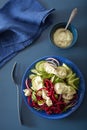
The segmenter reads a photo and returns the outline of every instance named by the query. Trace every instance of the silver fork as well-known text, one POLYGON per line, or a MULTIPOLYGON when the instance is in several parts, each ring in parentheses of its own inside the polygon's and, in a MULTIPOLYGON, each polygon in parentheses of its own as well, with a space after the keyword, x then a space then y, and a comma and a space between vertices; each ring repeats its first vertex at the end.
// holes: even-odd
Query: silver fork
POLYGON ((17 91, 17 103, 18 117, 19 121, 21 125, 23 124, 22 115, 21 108, 20 103, 21 105, 20 101, 21 103, 20 95, 20 91, 22 78, 23 73, 22 75, 23 71, 23 66, 21 71, 21 66, 16 63, 18 62, 15 62, 12 69, 11 74, 12 79, 16 87, 17 91))

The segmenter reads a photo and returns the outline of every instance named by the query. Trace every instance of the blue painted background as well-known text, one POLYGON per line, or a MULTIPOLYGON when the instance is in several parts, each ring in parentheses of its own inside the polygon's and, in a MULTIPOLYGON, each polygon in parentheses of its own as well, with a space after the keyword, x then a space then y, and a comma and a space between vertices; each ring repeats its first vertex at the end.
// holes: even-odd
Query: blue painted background
MULTIPOLYGON (((38 58, 41 58, 42 56, 55 55, 62 56, 67 58, 76 64, 83 74, 86 82, 86 87, 87 85, 87 52, 87 24, 87 4, 86 0, 39 0, 46 8, 51 9, 49 8, 53 8, 57 9, 53 13, 51 17, 53 20, 53 24, 43 31, 41 35, 33 44, 22 51, 10 61, 1 69, 0 70, 0 130, 86 130, 87 128, 87 88, 86 90, 85 97, 83 102, 80 108, 70 116, 64 119, 58 120, 50 120, 41 118, 34 115, 28 110, 24 103, 23 102, 22 109, 22 113, 25 125, 21 127, 18 121, 17 111, 16 102, 16 89, 11 79, 11 70, 13 65, 15 61, 24 65, 26 69, 32 62, 38 58), (78 31, 78 40, 75 46, 67 50, 60 50, 55 46, 51 43, 49 36, 51 30, 54 24, 61 22, 67 21, 72 9, 74 8, 77 7, 78 9, 78 13, 74 20, 72 22, 76 27, 78 31)), ((1 8, 4 3, 8 0, 0 0, 0 6, 1 8)))

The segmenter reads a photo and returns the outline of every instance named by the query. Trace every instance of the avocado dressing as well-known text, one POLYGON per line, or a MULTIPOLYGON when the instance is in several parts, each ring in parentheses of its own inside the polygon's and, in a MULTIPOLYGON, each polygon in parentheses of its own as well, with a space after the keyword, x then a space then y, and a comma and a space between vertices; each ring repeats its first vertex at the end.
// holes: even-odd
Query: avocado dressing
POLYGON ((70 46, 71 42, 72 44, 73 37, 72 33, 67 29, 66 31, 65 28, 60 28, 58 29, 54 32, 53 39, 54 42, 58 47, 65 48, 69 46, 70 46))

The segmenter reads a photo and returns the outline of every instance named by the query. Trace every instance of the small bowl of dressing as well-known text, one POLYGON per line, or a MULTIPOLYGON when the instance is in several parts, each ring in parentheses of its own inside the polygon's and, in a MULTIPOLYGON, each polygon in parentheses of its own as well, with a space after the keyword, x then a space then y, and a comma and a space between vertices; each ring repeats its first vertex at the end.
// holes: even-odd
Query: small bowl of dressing
POLYGON ((77 30, 71 23, 65 31, 65 27, 67 23, 65 22, 62 23, 59 23, 53 26, 53 27, 50 33, 50 38, 52 43, 58 47, 62 49, 66 49, 71 47, 76 43, 78 36, 77 30))

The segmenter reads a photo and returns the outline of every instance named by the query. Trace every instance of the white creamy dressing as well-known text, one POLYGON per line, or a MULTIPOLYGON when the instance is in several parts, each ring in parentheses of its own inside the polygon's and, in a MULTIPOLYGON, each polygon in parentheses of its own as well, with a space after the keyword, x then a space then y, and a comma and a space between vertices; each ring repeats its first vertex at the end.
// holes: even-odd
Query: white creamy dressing
POLYGON ((42 92, 42 98, 46 100, 47 98, 47 94, 46 90, 43 89, 42 92))
MULTIPOLYGON (((37 76, 33 78, 32 85, 32 89, 36 91, 37 91, 42 88, 44 87, 42 78, 39 76, 37 76)), ((47 94, 46 90, 43 89, 40 94, 40 96, 41 94, 44 100, 45 98, 47 106, 51 106, 52 105, 52 101, 47 95, 47 94)), ((28 89, 27 92, 28 94, 28 89)), ((24 91, 26 91, 25 89, 24 91)), ((26 94, 26 96, 27 96, 27 95, 26 94)))
POLYGON ((61 83, 57 83, 54 85, 54 89, 57 94, 62 94, 64 99, 69 100, 71 100, 72 99, 74 94, 76 94, 76 90, 70 86, 65 85, 67 84, 61 83))
POLYGON ((57 83, 54 85, 54 89, 57 94, 62 94, 66 92, 67 90, 67 88, 65 84, 63 83, 57 83))
POLYGON ((48 73, 57 75, 57 71, 56 70, 53 66, 46 62, 45 64, 44 62, 44 70, 48 73))
POLYGON ((63 67, 57 67, 57 73, 58 77, 63 78, 65 78, 67 76, 67 72, 65 68, 66 67, 61 66, 63 67))
POLYGON ((44 63, 44 69, 47 73, 51 74, 55 74, 57 76, 61 78, 65 78, 67 74, 66 69, 63 67, 56 67, 56 68, 48 63, 46 63, 48 62, 44 63))
POLYGON ((73 95, 69 94, 64 94, 62 95, 65 100, 71 100, 73 97, 73 95))
POLYGON ((48 97, 47 96, 46 101, 47 106, 52 106, 53 105, 52 100, 48 97))
POLYGON ((43 88, 43 81, 41 77, 39 76, 35 76, 32 80, 32 89, 36 91, 42 88, 43 88))
POLYGON ((42 92, 42 98, 46 100, 46 102, 47 106, 51 106, 53 104, 51 99, 49 99, 51 98, 47 96, 47 94, 46 90, 43 89, 42 92))
POLYGON ((73 37, 72 33, 67 29, 66 31, 64 28, 59 28, 61 29, 57 29, 54 33, 53 37, 54 43, 58 46, 62 48, 66 48, 67 47, 72 43, 73 37))
POLYGON ((23 90, 25 95, 26 96, 30 96, 31 94, 31 89, 25 89, 23 90))

